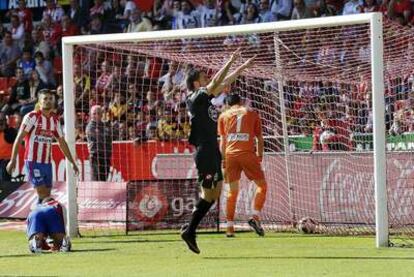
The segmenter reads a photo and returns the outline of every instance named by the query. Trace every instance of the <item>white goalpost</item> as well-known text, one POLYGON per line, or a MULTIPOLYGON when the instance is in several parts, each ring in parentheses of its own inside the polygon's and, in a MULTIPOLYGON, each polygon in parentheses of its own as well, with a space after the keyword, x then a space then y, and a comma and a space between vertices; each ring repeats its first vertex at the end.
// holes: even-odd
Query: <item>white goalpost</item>
MULTIPOLYGON (((71 166, 70 162, 66 159, 67 204, 68 202, 67 213, 67 224, 66 228, 69 235, 73 237, 78 235, 77 207, 77 179, 71 166)), ((64 110, 64 120, 65 124, 64 126, 65 136, 70 152, 74 154, 74 159, 76 159, 75 122, 74 93, 64 93, 64 99, 65 103, 64 110)), ((62 42, 63 60, 65 67, 63 70, 63 82, 64 90, 68 92, 73 92, 73 46, 62 42)))
POLYGON ((385 108, 384 99, 384 81, 383 50, 383 39, 382 18, 382 14, 373 14, 370 21, 371 39, 371 61, 372 75, 373 112, 374 154, 374 169, 375 191, 375 201, 376 205, 375 209, 376 225, 376 247, 383 247, 388 246, 389 235, 388 232, 388 221, 386 175, 385 135, 385 117, 384 112, 385 108))
MULTIPOLYGON (((84 69, 88 76, 97 75, 98 65, 107 54, 122 56, 118 65, 122 75, 124 69, 122 61, 124 56, 133 59, 159 58, 165 66, 169 60, 179 63, 191 64, 215 71, 226 54, 226 49, 221 42, 226 37, 241 37, 249 35, 256 37, 264 36, 260 47, 274 51, 272 61, 266 60, 271 58, 270 54, 259 60, 259 65, 237 82, 236 87, 258 107, 264 106, 262 116, 264 125, 269 125, 269 136, 274 137, 277 132, 283 139, 274 143, 282 145, 282 149, 266 156, 265 162, 266 176, 269 183, 276 182, 277 176, 282 174, 285 184, 278 184, 268 195, 269 208, 265 209, 269 219, 275 222, 291 222, 293 216, 285 214, 275 215, 281 210, 278 205, 284 205, 295 210, 293 218, 314 214, 330 228, 344 224, 357 230, 371 224, 369 215, 360 218, 353 212, 341 216, 341 210, 335 211, 315 210, 314 204, 323 200, 308 196, 306 187, 301 187, 300 178, 306 179, 316 187, 324 188, 317 180, 312 180, 312 175, 324 166, 316 153, 290 153, 289 146, 293 132, 291 128, 300 129, 303 119, 312 112, 316 113, 322 111, 325 104, 314 103, 310 105, 310 111, 294 116, 293 103, 301 104, 296 93, 319 74, 321 83, 331 82, 329 72, 331 65, 321 62, 311 63, 306 53, 295 61, 286 61, 286 53, 298 56, 300 49, 292 50, 296 40, 301 41, 305 38, 309 39, 309 47, 314 52, 332 42, 336 47, 335 36, 349 33, 358 38, 368 39, 364 35, 369 35, 370 62, 361 63, 355 55, 348 65, 363 72, 369 80, 372 93, 373 151, 360 154, 352 146, 349 152, 341 152, 335 161, 345 161, 349 156, 349 168, 354 172, 359 170, 353 162, 358 160, 361 154, 361 167, 373 168, 375 194, 366 196, 375 198, 375 231, 377 247, 387 247, 389 243, 389 233, 387 187, 386 126, 385 122, 383 25, 381 13, 363 14, 244 25, 181 30, 68 37, 62 38, 63 58, 64 111, 65 137, 72 153, 76 153, 76 116, 75 102, 77 97, 74 86, 74 64, 79 62, 73 58, 78 48, 85 47, 86 51, 103 51, 84 69), (254 85, 257 83, 261 85, 266 79, 277 83, 277 91, 267 91, 254 85), (184 42, 202 40, 206 47, 180 47, 184 42), (305 176, 299 176, 303 163, 314 171, 305 176), (164 53, 162 48, 156 44, 163 42, 170 48, 164 53), (326 43, 319 44, 316 34, 325 37, 326 43), (283 37, 280 42, 275 38, 281 31, 283 37), (284 101, 291 101, 291 107, 285 107, 284 101), (285 204, 279 203, 278 196, 286 200, 285 204), (302 81, 300 72, 309 79, 302 81), (288 95, 289 88, 296 92, 288 95), (288 85, 291 79, 295 85, 288 85), (267 37, 271 43, 265 44, 267 37), (366 160, 373 164, 365 165, 366 160), (108 44, 112 50, 105 49, 108 44), (371 155, 372 160, 364 158, 371 155), (288 189, 279 189, 285 185, 288 189), (282 55, 276 51, 284 51, 282 55), (268 101, 264 105, 260 101, 268 101), (329 33, 332 27, 331 39, 329 33), (201 58, 204 52, 205 60, 201 58), (188 62, 184 58, 189 56, 188 62)), ((67 161, 66 166, 66 175, 68 203, 67 216, 68 220, 67 229, 70 236, 76 236, 78 231, 77 179, 67 161)), ((332 66, 331 71, 344 80, 344 86, 354 83, 351 71, 341 72, 341 66, 332 66)), ((325 189, 327 202, 338 195, 325 189)), ((251 44, 244 47, 247 53, 258 51, 251 44)), ((178 158, 176 165, 172 162, 169 166, 178 166, 182 163, 178 158)), ((120 171, 129 170, 128 166, 123 166, 120 171)), ((348 91, 341 94, 337 97, 347 96, 348 91)), ((337 208, 328 205, 324 209, 337 208)), ((120 87, 121 95, 125 92, 120 87)), ((328 181, 335 185, 335 180, 328 181)), ((86 101, 83 105, 90 105, 86 101)), ((309 194, 315 193, 309 190, 309 194)))

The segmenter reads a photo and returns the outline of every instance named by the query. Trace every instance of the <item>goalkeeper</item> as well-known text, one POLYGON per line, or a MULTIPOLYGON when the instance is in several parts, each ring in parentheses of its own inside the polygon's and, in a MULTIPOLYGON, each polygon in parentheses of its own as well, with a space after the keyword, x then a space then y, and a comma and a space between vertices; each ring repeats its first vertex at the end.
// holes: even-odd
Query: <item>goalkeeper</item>
POLYGON ((259 215, 264 205, 266 197, 267 186, 263 170, 261 168, 264 147, 261 120, 258 114, 254 111, 242 105, 240 96, 237 94, 230 94, 224 99, 228 109, 220 115, 218 125, 218 131, 221 138, 220 143, 220 147, 223 158, 223 167, 225 167, 226 176, 226 180, 229 184, 230 188, 227 198, 227 237, 234 237, 234 217, 239 189, 239 181, 240 179, 242 170, 248 179, 253 180, 257 186, 252 216, 249 220, 248 223, 255 231, 259 236, 264 236, 264 231, 261 225, 259 215), (257 148, 255 151, 255 139, 257 139, 257 148))
POLYGON ((239 48, 231 56, 221 69, 215 74, 211 81, 208 81, 205 73, 197 69, 193 68, 187 73, 186 82, 188 93, 186 103, 191 116, 191 130, 189 142, 196 147, 195 160, 198 173, 198 179, 201 189, 201 197, 196 204, 189 224, 184 225, 182 229, 181 237, 186 243, 189 249, 195 253, 201 253, 196 242, 196 229, 201 221, 213 205, 215 200, 219 197, 223 178, 221 170, 221 156, 218 145, 217 138, 217 126, 218 112, 210 101, 223 90, 224 86, 230 85, 244 69, 250 65, 254 57, 249 59, 232 72, 227 74, 231 66, 241 54, 239 48))
POLYGON ((52 198, 48 197, 30 213, 27 219, 27 234, 29 241, 29 250, 33 253, 40 253, 44 250, 51 250, 65 252, 71 251, 71 243, 69 239, 65 234, 65 221, 64 217, 65 213, 64 207, 58 202, 52 198), (49 237, 54 240, 51 248, 46 242, 47 237, 49 237))

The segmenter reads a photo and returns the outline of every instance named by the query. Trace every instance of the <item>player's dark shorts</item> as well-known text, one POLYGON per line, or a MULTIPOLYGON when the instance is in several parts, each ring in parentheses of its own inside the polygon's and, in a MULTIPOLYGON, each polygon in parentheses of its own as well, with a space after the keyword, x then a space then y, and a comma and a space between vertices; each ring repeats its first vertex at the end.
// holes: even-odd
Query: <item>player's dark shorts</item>
POLYGON ((47 207, 37 208, 30 213, 27 219, 27 235, 29 239, 34 235, 38 233, 42 233, 46 235, 50 235, 56 233, 65 233, 65 228, 64 223, 61 216, 53 206, 49 206, 47 207))
POLYGON ((218 182, 223 180, 223 176, 221 168, 221 163, 222 159, 221 154, 217 145, 201 145, 197 147, 194 157, 196 165, 198 172, 198 181, 201 186, 205 188, 210 189, 216 186, 218 182))
POLYGON ((52 166, 49 162, 48 164, 29 161, 25 161, 26 173, 27 171, 29 182, 35 187, 43 185, 50 188, 52 187, 52 166))

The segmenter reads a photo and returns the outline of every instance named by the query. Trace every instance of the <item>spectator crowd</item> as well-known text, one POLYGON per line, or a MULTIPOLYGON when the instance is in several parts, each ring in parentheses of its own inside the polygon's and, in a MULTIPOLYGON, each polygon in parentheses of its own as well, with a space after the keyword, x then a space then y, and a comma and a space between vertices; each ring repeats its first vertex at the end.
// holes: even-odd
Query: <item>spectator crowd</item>
MULTIPOLYGON (((58 114, 63 112, 62 63, 61 41, 64 36, 195 28, 267 22, 327 16, 355 14, 377 11, 383 13, 388 19, 410 27, 414 22, 413 5, 410 0, 351 0, 347 1, 313 0, 155 0, 150 10, 143 10, 132 0, 100 0, 88 1, 70 0, 70 5, 61 7, 53 0, 47 0, 40 18, 35 18, 24 0, 19 0, 18 8, 6 12, 0 28, 0 114, 8 116, 8 125, 19 126, 22 116, 36 108, 37 92, 45 87, 56 91, 58 114)), ((76 100, 77 128, 77 141, 86 141, 86 124, 89 120, 91 106, 102 107, 102 121, 111 126, 113 140, 133 140, 138 141, 155 139, 166 140, 187 138, 190 127, 185 105, 185 73, 191 65, 137 55, 120 55, 109 52, 96 53, 80 48, 75 51, 74 75, 76 100), (84 61, 96 61, 93 65, 84 61)), ((350 133, 372 133, 372 113, 370 87, 362 74, 360 82, 353 84, 316 81, 288 82, 284 84, 289 135, 314 135, 314 149, 324 149, 324 141, 335 141, 348 146, 350 133)), ((414 131, 413 88, 414 75, 408 74, 388 81, 389 86, 386 113, 387 131, 393 135, 414 131)), ((322 49, 316 61, 329 61, 330 53, 322 49)), ((358 50, 362 60, 367 50, 361 46, 358 50)), ((269 129, 266 135, 275 135, 269 129)), ((344 59, 345 52, 337 57, 344 59)))

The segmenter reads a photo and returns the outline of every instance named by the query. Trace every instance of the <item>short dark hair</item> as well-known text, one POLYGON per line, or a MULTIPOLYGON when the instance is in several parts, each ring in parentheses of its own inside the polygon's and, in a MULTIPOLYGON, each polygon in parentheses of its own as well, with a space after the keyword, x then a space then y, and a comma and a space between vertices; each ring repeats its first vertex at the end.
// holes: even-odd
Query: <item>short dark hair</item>
POLYGON ((241 98, 239 94, 235 93, 232 93, 227 95, 224 101, 226 102, 224 103, 230 106, 236 105, 241 103, 241 98))
POLYGON ((40 58, 44 59, 44 56, 42 52, 40 51, 36 51, 35 56, 34 54, 35 58, 38 57, 42 57, 40 58))
POLYGON ((194 84, 194 82, 199 80, 200 76, 200 70, 193 68, 192 69, 191 68, 187 74, 186 79, 186 85, 188 90, 192 91, 195 89, 194 84))
POLYGON ((48 94, 53 96, 55 95, 54 91, 44 88, 46 89, 41 89, 38 93, 39 97, 40 95, 44 95, 48 94))

